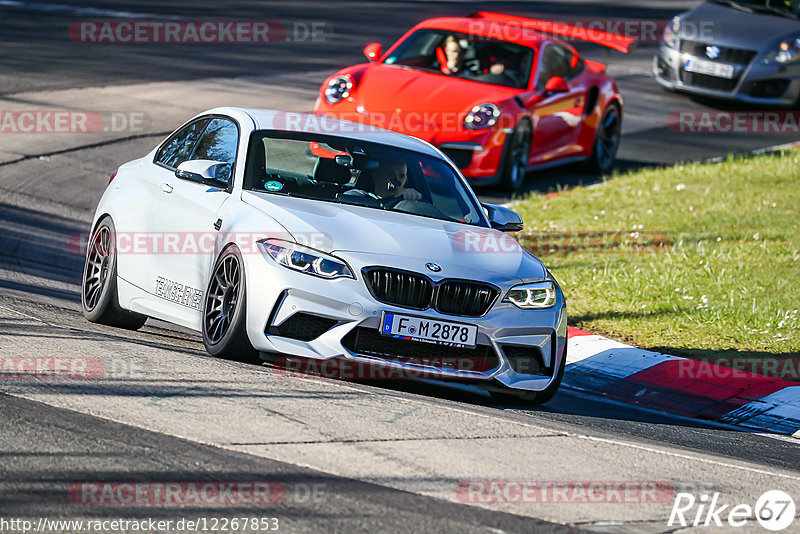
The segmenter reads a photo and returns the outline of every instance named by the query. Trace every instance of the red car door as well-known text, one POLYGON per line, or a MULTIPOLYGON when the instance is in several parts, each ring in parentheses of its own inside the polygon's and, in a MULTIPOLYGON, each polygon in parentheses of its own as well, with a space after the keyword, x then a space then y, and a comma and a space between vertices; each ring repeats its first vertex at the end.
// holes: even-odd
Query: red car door
POLYGON ((586 91, 581 82, 582 62, 575 52, 558 43, 547 43, 541 51, 536 74, 533 97, 528 110, 533 120, 532 165, 539 165, 573 156, 582 151, 577 142, 578 134, 582 123, 584 106, 586 101, 586 91))

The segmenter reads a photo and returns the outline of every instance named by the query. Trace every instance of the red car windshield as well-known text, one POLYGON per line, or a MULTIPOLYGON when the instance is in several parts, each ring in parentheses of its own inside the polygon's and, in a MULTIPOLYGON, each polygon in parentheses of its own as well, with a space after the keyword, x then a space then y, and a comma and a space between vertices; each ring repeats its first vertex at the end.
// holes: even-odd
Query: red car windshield
POLYGON ((405 40, 384 60, 384 64, 391 64, 425 70, 448 76, 458 77, 484 83, 522 89, 526 89, 528 85, 534 54, 531 48, 482 36, 437 29, 422 29, 413 33, 405 40))

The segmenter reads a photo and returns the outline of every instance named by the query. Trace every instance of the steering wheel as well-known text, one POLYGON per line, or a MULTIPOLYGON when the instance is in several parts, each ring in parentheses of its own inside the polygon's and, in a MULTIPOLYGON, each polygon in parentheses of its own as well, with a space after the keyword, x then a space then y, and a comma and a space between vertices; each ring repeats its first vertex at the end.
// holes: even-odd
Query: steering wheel
POLYGON ((381 205, 385 208, 392 209, 398 205, 401 201, 405 200, 403 196, 399 194, 399 196, 392 197, 386 201, 381 201, 381 205))

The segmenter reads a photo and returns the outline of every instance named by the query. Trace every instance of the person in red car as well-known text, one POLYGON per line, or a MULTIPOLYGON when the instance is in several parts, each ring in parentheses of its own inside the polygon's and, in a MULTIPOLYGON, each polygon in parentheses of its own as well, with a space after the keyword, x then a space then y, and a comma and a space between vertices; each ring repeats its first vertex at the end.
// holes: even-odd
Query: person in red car
POLYGON ((463 66, 465 50, 462 47, 457 38, 453 35, 450 35, 445 39, 444 46, 445 61, 441 65, 441 69, 444 74, 453 75, 457 75, 463 73, 463 66))
MULTIPOLYGON (((465 56, 467 51, 462 45, 460 41, 455 35, 451 34, 446 37, 443 48, 444 54, 444 61, 440 61, 441 66, 441 70, 444 74, 451 75, 462 76, 469 73, 470 69, 465 68, 465 56)), ((500 75, 505 71, 505 67, 500 61, 492 64, 485 70, 494 75, 500 75)), ((476 64, 475 67, 477 71, 480 67, 476 64)))

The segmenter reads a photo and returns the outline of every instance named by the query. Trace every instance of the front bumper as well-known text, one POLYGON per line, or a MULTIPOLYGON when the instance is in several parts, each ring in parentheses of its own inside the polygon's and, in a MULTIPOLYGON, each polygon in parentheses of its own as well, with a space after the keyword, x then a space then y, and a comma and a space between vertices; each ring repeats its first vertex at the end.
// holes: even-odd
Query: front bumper
POLYGON ((662 44, 653 59, 653 74, 658 83, 668 89, 719 99, 735 101, 756 105, 782 106, 794 106, 800 98, 800 64, 781 67, 762 63, 762 57, 759 53, 749 62, 735 66, 735 78, 731 80, 709 76, 691 76, 683 68, 687 60, 694 58, 709 60, 681 50, 680 46, 672 48, 662 44))
MULTIPOLYGON (((247 330, 252 346, 262 352, 320 360, 336 359, 372 366, 378 365, 401 373, 389 373, 387 377, 431 378, 500 385, 504 387, 527 391, 542 391, 553 381, 564 362, 566 346, 566 310, 563 296, 559 289, 556 306, 545 310, 520 310, 512 304, 500 301, 507 290, 521 281, 514 280, 503 286, 501 295, 483 317, 466 317, 445 315, 431 309, 421 311, 380 303, 372 297, 360 273, 363 266, 347 260, 358 276, 357 280, 348 279, 326 280, 290 271, 270 264, 261 258, 255 258, 247 266, 247 330), (371 349, 369 354, 361 353, 352 341, 357 331, 368 333, 372 339, 378 332, 383 311, 473 325, 478 326, 477 349, 453 349, 447 352, 456 358, 437 358, 439 345, 430 345, 431 358, 379 356, 371 349), (517 358, 520 351, 537 356, 541 364, 532 366, 517 358), (487 366, 471 364, 478 353, 492 365, 487 366), (288 320, 304 327, 290 329, 293 333, 286 335, 288 320), (298 321, 297 313, 311 316, 307 325, 298 321), (319 330, 309 334, 309 328, 319 330)), ((393 340, 394 346, 402 346, 419 342, 393 340)), ((419 354, 419 347, 415 346, 413 353, 419 354)))

